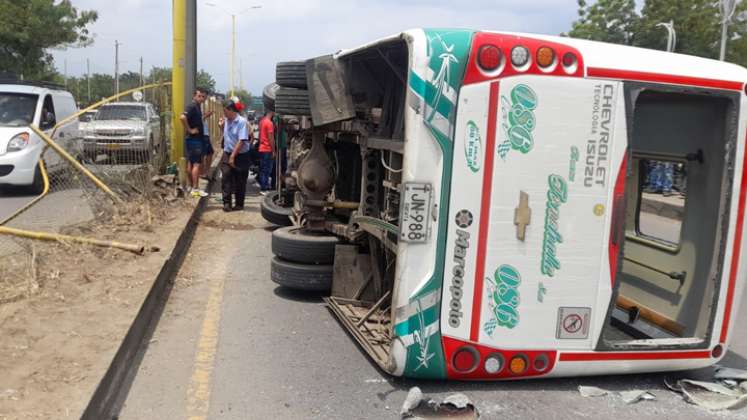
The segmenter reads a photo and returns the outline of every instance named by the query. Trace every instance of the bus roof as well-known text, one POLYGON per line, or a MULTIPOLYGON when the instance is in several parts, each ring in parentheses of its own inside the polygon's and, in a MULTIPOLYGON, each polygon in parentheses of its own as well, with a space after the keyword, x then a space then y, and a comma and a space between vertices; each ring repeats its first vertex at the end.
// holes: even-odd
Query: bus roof
MULTIPOLYGON (((640 72, 723 80, 742 83, 747 82, 747 69, 736 64, 695 56, 594 41, 557 36, 539 34, 491 31, 479 31, 481 32, 530 38, 550 41, 572 46, 581 52, 587 69, 591 68, 633 72, 640 72)), ((354 48, 339 51, 334 55, 338 58, 351 55, 374 46, 409 38, 418 29, 413 29, 385 37, 376 40, 354 48)))
POLYGON ((612 69, 626 71, 668 74, 692 77, 709 78, 739 82, 747 82, 747 69, 735 64, 696 56, 615 44, 557 36, 522 33, 494 32, 506 35, 513 35, 538 39, 561 43, 577 48, 581 53, 587 68, 612 69))

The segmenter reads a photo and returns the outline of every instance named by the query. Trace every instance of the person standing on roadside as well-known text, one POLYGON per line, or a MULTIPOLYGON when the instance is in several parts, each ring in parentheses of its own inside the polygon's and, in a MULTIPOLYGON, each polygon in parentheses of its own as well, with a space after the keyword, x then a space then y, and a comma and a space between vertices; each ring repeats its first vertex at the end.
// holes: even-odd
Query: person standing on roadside
POLYGON ((249 171, 250 131, 248 121, 239 114, 242 105, 233 101, 227 101, 224 105, 224 116, 219 123, 223 130, 224 135, 223 150, 220 167, 222 178, 223 210, 226 212, 243 210, 245 201, 247 183, 249 171), (232 198, 235 198, 235 203, 232 208, 232 198))
POLYGON ((275 131, 273 122, 274 112, 269 110, 265 114, 264 118, 260 122, 259 127, 260 139, 259 143, 260 165, 260 177, 259 181, 262 195, 266 195, 272 188, 270 181, 274 167, 275 152, 275 142, 274 135, 275 131))
MULTIPOLYGON (((210 135, 209 128, 209 124, 204 124, 204 136, 203 155, 203 159, 201 165, 201 177, 205 179, 210 179, 210 168, 213 161, 214 151, 211 140, 210 135)), ((210 111, 205 114, 204 121, 212 115, 210 111)))
MULTIPOLYGON (((201 164, 203 160, 204 151, 204 117, 200 107, 207 97, 207 91, 203 88, 198 88, 194 90, 193 101, 186 107, 185 111, 180 117, 186 133, 185 148, 188 163, 187 166, 187 175, 191 195, 195 197, 203 197, 208 195, 206 192, 199 189, 199 180, 201 173, 201 164)), ((207 113, 208 118, 212 113, 207 113)))

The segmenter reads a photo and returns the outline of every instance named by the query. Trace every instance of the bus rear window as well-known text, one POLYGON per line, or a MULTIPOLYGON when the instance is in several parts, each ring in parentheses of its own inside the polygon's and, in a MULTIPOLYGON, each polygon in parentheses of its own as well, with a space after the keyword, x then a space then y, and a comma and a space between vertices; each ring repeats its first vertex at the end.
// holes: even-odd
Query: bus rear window
POLYGON ((685 206, 687 182, 687 164, 682 162, 652 159, 638 159, 639 171, 640 194, 635 232, 638 237, 654 241, 666 246, 677 247, 680 242, 685 206))

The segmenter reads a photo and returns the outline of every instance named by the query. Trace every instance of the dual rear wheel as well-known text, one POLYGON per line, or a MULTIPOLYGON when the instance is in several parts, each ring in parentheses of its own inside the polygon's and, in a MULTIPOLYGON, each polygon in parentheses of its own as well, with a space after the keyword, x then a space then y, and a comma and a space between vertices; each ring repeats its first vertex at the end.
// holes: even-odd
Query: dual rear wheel
POLYGON ((272 237, 272 251, 275 256, 272 261, 271 268, 271 279, 276 283, 282 286, 294 289, 319 292, 330 291, 332 283, 335 248, 339 241, 338 237, 312 232, 300 227, 291 226, 274 230, 272 237))

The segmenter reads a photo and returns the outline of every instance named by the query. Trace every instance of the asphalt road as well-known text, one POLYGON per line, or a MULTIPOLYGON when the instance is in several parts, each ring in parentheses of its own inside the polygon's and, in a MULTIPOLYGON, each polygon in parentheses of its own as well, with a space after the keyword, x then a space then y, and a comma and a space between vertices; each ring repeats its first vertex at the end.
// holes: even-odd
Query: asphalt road
MULTIPOLYGON (((259 199, 254 197, 244 213, 222 214, 217 203, 212 203, 200 226, 190 255, 179 275, 163 316, 141 364, 119 419, 292 419, 320 418, 329 419, 399 419, 399 410, 410 387, 419 386, 429 397, 442 398, 454 392, 464 392, 479 409, 483 418, 548 419, 610 418, 627 419, 746 419, 747 412, 711 413, 688 404, 678 395, 664 388, 665 375, 657 374, 489 383, 430 382, 395 379, 377 369, 322 304, 321 297, 293 293, 278 287, 269 279, 271 229, 257 213, 259 199), (579 395, 578 385, 591 385, 613 390, 647 389, 654 393, 657 399, 628 406, 617 397, 584 398, 579 395)), ((747 369, 747 334, 741 329, 722 364, 747 369)), ((699 371, 679 373, 682 377, 709 379, 711 368, 699 371)), ((742 311, 736 325, 747 324, 747 299, 742 299, 742 311)))

